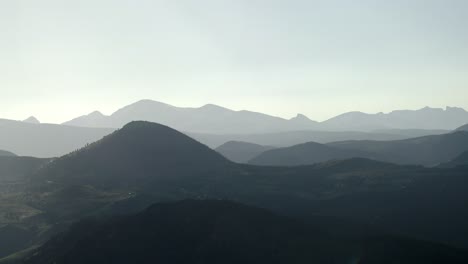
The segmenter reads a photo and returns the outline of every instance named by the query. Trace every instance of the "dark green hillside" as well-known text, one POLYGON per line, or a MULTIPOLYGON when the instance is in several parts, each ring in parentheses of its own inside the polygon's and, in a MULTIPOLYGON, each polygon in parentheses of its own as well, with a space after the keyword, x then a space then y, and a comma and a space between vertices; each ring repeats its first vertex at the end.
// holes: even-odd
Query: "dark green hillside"
POLYGON ((148 188, 159 181, 176 181, 183 179, 188 181, 193 180, 195 185, 198 177, 208 179, 216 179, 225 175, 236 167, 219 154, 181 133, 166 126, 147 122, 132 122, 101 140, 86 147, 56 160, 40 171, 38 178, 44 181, 51 181, 57 184, 71 185, 76 184, 84 184, 107 188, 148 188))
MULTIPOLYGON (((468 215, 464 213, 468 198, 466 190, 468 186, 467 168, 441 169, 418 166, 404 166, 360 158, 331 161, 314 165, 291 167, 267 167, 235 164, 203 145, 174 130, 161 125, 144 122, 133 122, 106 138, 79 151, 55 160, 37 172, 24 178, 33 180, 4 194, 0 216, 10 225, 18 225, 34 231, 39 237, 35 241, 42 241, 71 223, 85 217, 97 217, 136 212, 156 202, 180 200, 188 198, 227 199, 265 208, 313 223, 318 219, 336 219, 336 221, 322 221, 320 229, 341 233, 355 233, 356 226, 367 226, 393 234, 403 234, 409 237, 468 248, 468 215)), ((32 246, 26 243, 21 249, 32 246)))
POLYGON ((227 263, 338 263, 402 263, 466 263, 468 259, 468 252, 430 243, 393 237, 372 237, 356 240, 349 240, 331 236, 303 223, 260 209, 226 201, 214 200, 188 200, 175 203, 154 205, 143 212, 133 216, 116 218, 103 222, 89 220, 80 222, 72 227, 70 231, 55 237, 28 257, 25 263, 35 264, 114 263, 190 263, 194 264, 227 263))

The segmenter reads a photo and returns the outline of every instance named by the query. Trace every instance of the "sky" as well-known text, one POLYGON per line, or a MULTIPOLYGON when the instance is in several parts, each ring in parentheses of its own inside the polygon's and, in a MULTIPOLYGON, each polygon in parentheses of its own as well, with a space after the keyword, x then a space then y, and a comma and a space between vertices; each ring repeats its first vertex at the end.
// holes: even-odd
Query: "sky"
POLYGON ((386 112, 397 109, 417 109, 427 106, 435 107, 456 106, 468 109, 468 0, 200 0, 0 0, 0 118, 24 119, 33 114, 43 122, 59 123, 96 110, 109 114, 126 105, 142 99, 152 99, 174 105, 195 107, 210 103, 237 110, 247 109, 287 118, 302 113, 315 120, 321 121, 347 111, 386 112))

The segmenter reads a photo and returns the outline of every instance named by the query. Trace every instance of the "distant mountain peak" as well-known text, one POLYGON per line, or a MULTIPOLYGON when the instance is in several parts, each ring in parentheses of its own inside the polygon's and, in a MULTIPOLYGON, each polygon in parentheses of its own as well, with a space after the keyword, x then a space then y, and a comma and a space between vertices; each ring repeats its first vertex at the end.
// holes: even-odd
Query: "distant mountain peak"
POLYGON ((1 150, 0 151, 0 157, 3 156, 15 156, 17 155, 9 151, 1 150))
POLYGON ((99 111, 94 111, 92 112, 86 116, 90 117, 104 117, 106 116, 99 111))
POLYGON ((36 124, 40 124, 40 121, 36 118, 34 116, 30 116, 30 117, 22 121, 26 123, 36 124))
POLYGON ((254 134, 276 132, 313 130, 330 131, 370 131, 386 129, 429 129, 452 130, 468 122, 468 113, 464 109, 455 107, 437 108, 426 107, 415 110, 397 110, 389 112, 369 113, 354 111, 341 114, 322 122, 317 122, 300 113, 293 118, 287 119, 258 112, 243 110, 234 110, 210 103, 199 107, 179 107, 148 99, 144 99, 123 107, 108 116, 103 115, 98 112, 76 118, 63 124, 74 126, 112 128, 119 128, 133 120, 141 120, 164 124, 181 131, 196 133, 225 134, 254 134))
POLYGON ((227 111, 232 111, 232 110, 213 104, 206 104, 201 107, 200 108, 200 109, 209 110, 214 110, 212 111, 219 110, 224 111, 229 110, 227 111))
POLYGON ((162 105, 167 106, 174 107, 174 106, 158 101, 153 100, 149 99, 143 99, 134 103, 129 105, 129 106, 140 105, 162 105))
POLYGON ((305 120, 310 121, 310 119, 306 116, 302 114, 298 113, 295 117, 290 120, 305 120))

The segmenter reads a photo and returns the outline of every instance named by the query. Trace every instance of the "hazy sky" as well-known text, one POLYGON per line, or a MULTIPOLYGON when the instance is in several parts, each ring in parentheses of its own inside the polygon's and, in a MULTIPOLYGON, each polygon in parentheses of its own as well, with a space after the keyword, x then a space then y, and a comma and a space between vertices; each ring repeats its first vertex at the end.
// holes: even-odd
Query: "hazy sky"
POLYGON ((464 0, 271 0, 66 0, 0 0, 0 117, 20 120, 35 114, 41 121, 61 122, 97 109, 109 115, 118 108, 141 99, 152 99, 179 106, 199 106, 212 103, 238 110, 247 109, 289 118, 300 112, 318 121, 346 111, 385 112, 395 109, 417 109, 427 105, 435 107, 458 106, 468 109, 468 1, 464 0))

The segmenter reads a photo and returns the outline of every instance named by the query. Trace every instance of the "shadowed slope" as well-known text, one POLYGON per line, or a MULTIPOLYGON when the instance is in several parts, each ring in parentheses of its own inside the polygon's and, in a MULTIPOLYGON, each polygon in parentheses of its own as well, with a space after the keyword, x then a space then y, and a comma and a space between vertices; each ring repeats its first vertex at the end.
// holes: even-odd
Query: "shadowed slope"
POLYGON ((94 128, 74 127, 61 125, 49 124, 35 124, 12 120, 0 119, 0 149, 8 150, 20 156, 30 156, 42 158, 59 157, 84 146, 88 143, 95 142, 116 129, 94 128))

